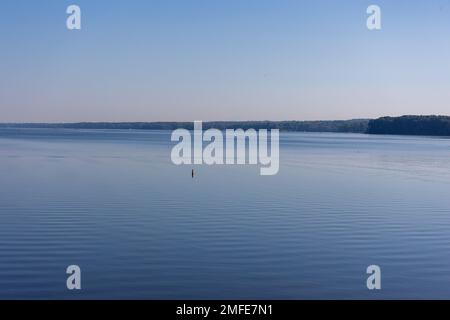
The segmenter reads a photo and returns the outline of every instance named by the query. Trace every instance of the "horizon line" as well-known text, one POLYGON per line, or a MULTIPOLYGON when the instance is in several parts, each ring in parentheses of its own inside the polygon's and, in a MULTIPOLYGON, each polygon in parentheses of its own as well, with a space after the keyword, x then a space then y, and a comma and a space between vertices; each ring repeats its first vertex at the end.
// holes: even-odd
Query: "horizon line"
POLYGON ((413 116, 422 117, 450 117, 450 115, 434 114, 423 114, 419 115, 411 114, 407 114, 399 116, 383 116, 372 118, 361 118, 339 119, 327 119, 305 120, 238 120, 192 120, 174 121, 168 120, 146 121, 91 121, 53 122, 45 122, 40 121, 32 122, 27 121, 25 122, 0 122, 0 125, 30 124, 56 124, 54 125, 63 124, 94 124, 105 123, 112 124, 127 123, 129 124, 136 123, 192 123, 195 121, 201 121, 204 123, 220 123, 229 122, 233 123, 244 122, 252 122, 256 123, 265 122, 321 122, 344 121, 356 121, 373 120, 387 117, 394 118, 413 116))

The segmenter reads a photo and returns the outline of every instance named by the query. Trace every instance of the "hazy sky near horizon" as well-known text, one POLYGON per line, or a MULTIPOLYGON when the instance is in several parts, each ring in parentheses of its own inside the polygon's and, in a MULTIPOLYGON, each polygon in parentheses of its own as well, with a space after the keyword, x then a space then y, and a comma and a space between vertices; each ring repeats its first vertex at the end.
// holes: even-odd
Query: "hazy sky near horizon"
POLYGON ((2 0, 0 7, 0 122, 149 121, 236 120, 295 120, 367 118, 389 115, 416 114, 450 114, 450 0, 384 0, 348 0, 344 1, 324 0, 132 0, 71 0, 2 0), (66 27, 66 7, 71 4, 80 5, 82 12, 82 31, 69 31, 66 27), (366 9, 371 4, 380 5, 382 12, 382 31, 369 31, 366 27, 366 9))

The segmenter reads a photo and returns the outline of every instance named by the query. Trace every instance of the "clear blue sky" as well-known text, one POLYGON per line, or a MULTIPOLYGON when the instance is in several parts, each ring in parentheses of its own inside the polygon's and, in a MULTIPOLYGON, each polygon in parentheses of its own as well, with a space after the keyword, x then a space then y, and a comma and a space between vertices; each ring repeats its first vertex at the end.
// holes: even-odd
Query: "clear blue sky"
POLYGON ((344 1, 302 0, 109 0, 1 0, 0 8, 0 122, 143 121, 241 120, 328 119, 345 119, 407 114, 450 114, 450 0, 397 0, 383 1, 348 0, 344 1), (366 27, 366 7, 375 3, 382 8, 382 31, 369 31, 366 27), (82 31, 66 30, 66 7, 71 4, 80 5, 82 12, 82 31))

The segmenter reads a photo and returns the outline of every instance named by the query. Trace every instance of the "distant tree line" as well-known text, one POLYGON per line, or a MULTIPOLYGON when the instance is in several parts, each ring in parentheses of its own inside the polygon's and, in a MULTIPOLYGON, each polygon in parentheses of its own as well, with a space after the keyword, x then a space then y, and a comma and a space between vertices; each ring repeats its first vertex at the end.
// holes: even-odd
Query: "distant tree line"
POLYGON ((385 134, 408 135, 418 135, 441 136, 450 136, 450 116, 437 116, 433 115, 427 116, 419 116, 407 115, 409 116, 393 117, 384 117, 369 121, 367 131, 368 134, 385 134))
MULTIPOLYGON (((354 120, 316 121, 228 121, 204 122, 203 127, 205 130, 211 128, 216 128, 220 130, 241 128, 245 130, 250 128, 259 129, 280 129, 280 131, 326 132, 343 132, 364 133, 367 129, 369 119, 358 119, 354 120)), ((0 124, 0 127, 19 128, 55 128, 78 129, 124 129, 147 130, 174 130, 178 128, 193 129, 193 122, 83 122, 81 123, 7 123, 0 124)))
MULTIPOLYGON (((203 127, 205 130, 211 128, 216 128, 220 130, 241 128, 245 130, 250 128, 259 129, 280 129, 280 131, 305 132, 327 132, 350 133, 385 134, 408 135, 417 135, 450 136, 450 116, 410 116, 392 117, 384 117, 372 120, 368 119, 341 120, 327 121, 222 121, 204 122, 203 127)), ((193 122, 84 122, 80 123, 0 123, 0 127, 19 128, 55 128, 78 129, 124 129, 147 130, 174 130, 178 128, 193 129, 193 122)))

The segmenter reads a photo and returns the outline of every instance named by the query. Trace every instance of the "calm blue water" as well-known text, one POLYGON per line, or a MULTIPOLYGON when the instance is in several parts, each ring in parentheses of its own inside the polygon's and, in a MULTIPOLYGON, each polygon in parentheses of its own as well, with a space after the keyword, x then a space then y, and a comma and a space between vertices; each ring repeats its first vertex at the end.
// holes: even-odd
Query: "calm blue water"
POLYGON ((206 299, 225 299, 382 298, 450 298, 450 140, 435 138, 306 133, 282 133, 280 173, 275 176, 260 176, 258 166, 198 166, 196 179, 191 178, 191 167, 173 165, 170 160, 170 132, 31 129, 0 129, 0 298, 15 299, 19 298, 206 299), (66 290, 66 266, 78 264, 82 270, 82 291, 76 292, 66 290), (382 270, 382 291, 374 292, 366 289, 366 266, 378 264, 382 270))

